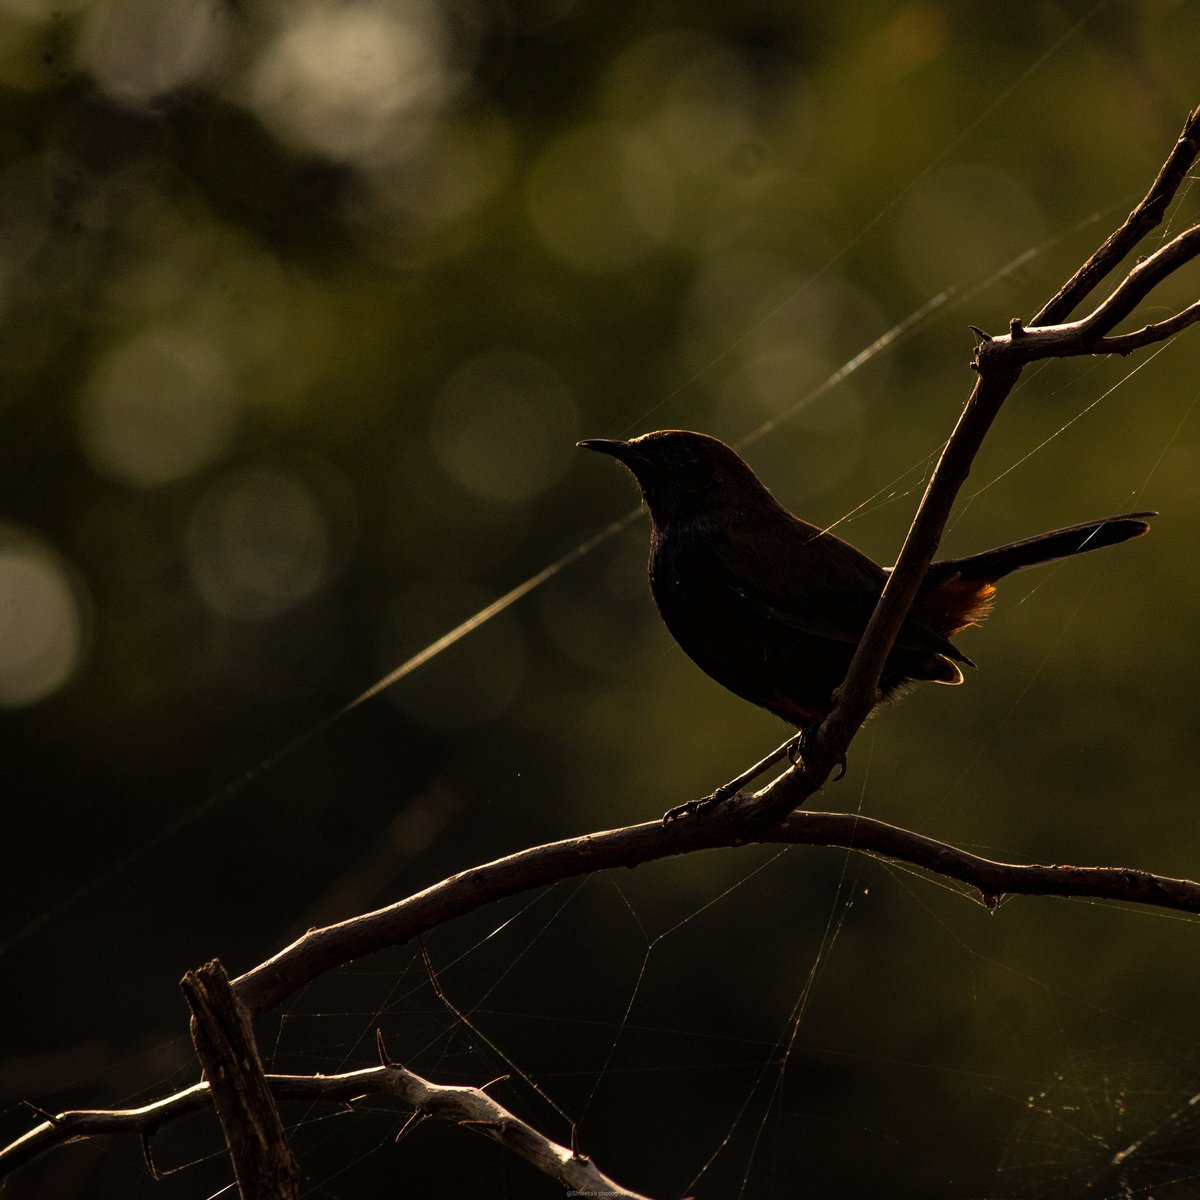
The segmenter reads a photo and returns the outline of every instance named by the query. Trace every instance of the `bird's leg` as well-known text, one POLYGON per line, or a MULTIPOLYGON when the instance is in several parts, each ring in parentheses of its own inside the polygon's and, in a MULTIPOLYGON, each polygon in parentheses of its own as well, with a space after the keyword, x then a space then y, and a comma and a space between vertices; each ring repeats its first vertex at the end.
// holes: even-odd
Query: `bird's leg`
POLYGON ((786 758, 794 765, 798 759, 792 755, 798 754, 806 731, 802 729, 800 733, 794 735, 758 762, 734 779, 722 785, 706 797, 686 802, 667 811, 662 819, 665 825, 684 816, 701 814, 738 794, 743 786, 751 782, 770 768, 786 758))
MULTIPOLYGON (((734 779, 716 789, 710 795, 683 803, 668 810, 662 817, 663 824, 668 824, 684 816, 701 815, 717 805, 736 796, 746 784, 750 783, 773 766, 786 759, 794 768, 802 762, 806 743, 819 729, 821 722, 817 721, 799 728, 795 734, 758 762, 734 779)), ((845 776, 847 769, 847 761, 844 754, 837 764, 838 772, 833 781, 837 782, 845 776)))
MULTIPOLYGON (((810 739, 814 738, 822 723, 817 721, 800 728, 795 736, 786 743, 786 755, 792 766, 799 766, 804 758, 805 750, 810 739)), ((838 782, 845 776, 848 766, 846 757, 844 753, 837 761, 838 773, 833 777, 833 782, 838 782)))
MULTIPOLYGON (((822 722, 818 721, 805 726, 801 726, 797 733, 785 744, 787 757, 792 766, 798 766, 803 760, 804 752, 808 742, 817 732, 822 722)), ((843 754, 836 763, 838 771, 832 782, 838 782, 844 777, 847 771, 847 757, 843 754)))
MULTIPOLYGON (((805 750, 809 740, 814 737, 822 723, 818 721, 805 726, 801 726, 796 735, 786 743, 786 755, 792 766, 798 766, 803 760, 805 750)), ((843 754, 836 763, 838 771, 832 782, 838 782, 844 777, 847 771, 847 757, 843 754)))

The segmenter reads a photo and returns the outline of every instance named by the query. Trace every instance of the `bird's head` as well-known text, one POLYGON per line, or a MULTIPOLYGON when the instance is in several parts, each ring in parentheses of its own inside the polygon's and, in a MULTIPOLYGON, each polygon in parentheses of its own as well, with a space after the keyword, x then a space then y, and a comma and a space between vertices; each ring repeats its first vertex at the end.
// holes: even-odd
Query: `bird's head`
POLYGON ((748 466, 735 451, 718 439, 704 434, 680 430, 669 430, 648 433, 628 441, 595 439, 578 442, 579 447, 611 455, 624 464, 636 478, 653 520, 659 526, 682 520, 690 520, 732 504, 746 505, 761 500, 774 504, 769 494, 748 466))

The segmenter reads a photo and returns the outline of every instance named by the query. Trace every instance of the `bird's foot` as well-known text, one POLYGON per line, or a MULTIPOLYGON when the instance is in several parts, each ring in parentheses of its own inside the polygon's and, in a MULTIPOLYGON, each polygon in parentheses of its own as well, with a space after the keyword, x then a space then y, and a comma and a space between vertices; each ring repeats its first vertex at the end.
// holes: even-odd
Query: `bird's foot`
POLYGON ((710 795, 683 803, 668 810, 662 817, 662 824, 667 825, 686 816, 701 816, 718 805, 740 794, 738 786, 739 780, 718 787, 710 795))
MULTIPOLYGON (((802 764, 808 743, 815 735, 820 726, 818 722, 811 725, 801 727, 795 736, 786 744, 785 753, 790 764, 794 767, 802 764)), ((847 757, 843 754, 836 763, 837 773, 833 778, 832 782, 839 782, 847 772, 847 757)))
POLYGON ((796 734, 785 744, 784 751, 789 762, 793 767, 801 765, 807 746, 816 735, 822 722, 818 720, 809 724, 800 726, 796 734))

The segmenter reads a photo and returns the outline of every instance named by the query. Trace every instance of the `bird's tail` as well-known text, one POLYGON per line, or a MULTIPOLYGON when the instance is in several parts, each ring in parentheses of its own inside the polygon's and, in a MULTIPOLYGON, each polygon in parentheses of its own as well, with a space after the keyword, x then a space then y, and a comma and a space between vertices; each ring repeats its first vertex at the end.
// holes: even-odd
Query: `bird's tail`
POLYGON ((1147 519, 1157 515, 1154 511, 1122 515, 1062 528, 966 557, 938 562, 931 565, 922 586, 919 603, 922 610, 944 636, 951 636, 968 625, 978 623, 990 610, 997 581, 1017 570, 1110 546, 1144 535, 1149 529, 1147 519))
POLYGON ((953 575, 965 580, 994 582, 1017 570, 1121 543, 1143 535, 1149 530, 1148 519, 1158 515, 1152 511, 1111 517, 1055 530, 966 557, 933 563, 926 578, 927 586, 936 586, 953 575))

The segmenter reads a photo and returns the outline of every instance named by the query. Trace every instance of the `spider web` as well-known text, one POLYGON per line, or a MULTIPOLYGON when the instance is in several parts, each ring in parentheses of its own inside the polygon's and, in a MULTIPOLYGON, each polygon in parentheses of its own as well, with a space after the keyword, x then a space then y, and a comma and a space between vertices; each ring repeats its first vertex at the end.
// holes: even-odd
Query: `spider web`
MULTIPOLYGON (((1117 1012, 1091 1000, 1078 946, 1114 943, 1127 956, 1132 924, 1153 928, 1145 940, 1185 956, 1195 923, 1092 904, 1055 905, 1062 928, 1039 933, 1037 947, 1007 946, 999 921, 958 888, 847 852, 751 849, 564 885, 471 916, 427 938, 439 982, 469 1025, 436 996, 417 951, 394 951, 320 979, 260 1025, 259 1039, 270 1070, 328 1073, 366 1065, 378 1027, 394 1057, 438 1082, 475 1084, 509 1073, 494 1094, 523 1117, 564 1143, 577 1124, 581 1147, 617 1178, 652 1194, 729 1196, 888 1195, 1011 1197, 1200 1195, 1196 1114, 1200 1046, 1161 983, 1117 1012), (898 964, 918 955, 939 1011, 917 1019, 898 964), (932 1066, 931 1047, 962 1039, 961 1067, 932 1066), (1006 1133, 984 1147, 965 1143, 980 1119, 1006 1133), (700 996, 699 1012, 728 1014, 715 1024, 690 1010, 700 996)), ((285 1113, 310 1196, 362 1196, 393 1176, 404 1195, 559 1195, 559 1190, 486 1141, 434 1123, 408 1131, 398 1159, 391 1143, 409 1119, 403 1107, 374 1096, 337 1111, 307 1107, 285 1113)), ((167 1178, 151 1189, 134 1148, 112 1146, 99 1151, 130 1194, 228 1194, 228 1165, 220 1143, 185 1124, 162 1134, 155 1155, 167 1178)), ((878 726, 872 726, 856 754, 857 807, 885 813, 900 791, 877 764, 897 756, 877 749, 878 726)), ((947 766, 938 789, 915 789, 950 800, 964 829, 985 805, 978 754, 947 766)), ((160 1066, 153 1089, 138 1086, 112 1100, 131 1103, 193 1081, 186 1040, 177 1037, 135 1055, 160 1066)), ((911 498, 924 483, 933 448, 835 525, 911 498)), ((1093 392, 1047 437, 1040 432, 966 503, 1046 448, 1111 394, 1093 392)), ((935 298, 931 311, 956 306, 997 283, 994 276, 976 288, 935 298)), ((992 723, 980 754, 1005 754, 1000 724, 992 723)), ((1019 856, 1024 848, 996 844, 971 828, 981 850, 1019 856)), ((1171 991, 1190 997, 1198 981, 1182 966, 1171 991)), ((1010 706, 1028 704, 1029 664, 1025 689, 1010 706)))
POLYGON ((1193 1090, 1200 1076, 1193 1048, 1181 1059, 1178 1047, 1165 1041, 1106 1046, 1064 1061, 1025 1101, 1025 1114, 1019 1119, 996 1170, 995 1200, 1056 1200, 1085 1195, 1104 1200, 1140 1197, 1188 1197, 1200 1194, 1200 1092, 1193 1090))

